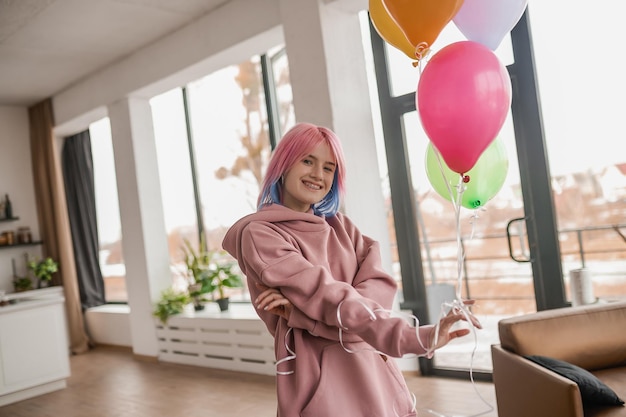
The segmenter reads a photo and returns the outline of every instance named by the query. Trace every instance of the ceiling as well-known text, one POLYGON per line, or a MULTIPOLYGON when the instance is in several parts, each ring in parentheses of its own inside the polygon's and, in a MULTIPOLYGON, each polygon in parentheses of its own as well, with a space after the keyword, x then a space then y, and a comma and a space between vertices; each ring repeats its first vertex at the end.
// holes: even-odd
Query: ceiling
POLYGON ((0 105, 11 106, 30 106, 65 89, 99 69, 122 59, 137 50, 171 33, 231 0, 0 0, 0 105))

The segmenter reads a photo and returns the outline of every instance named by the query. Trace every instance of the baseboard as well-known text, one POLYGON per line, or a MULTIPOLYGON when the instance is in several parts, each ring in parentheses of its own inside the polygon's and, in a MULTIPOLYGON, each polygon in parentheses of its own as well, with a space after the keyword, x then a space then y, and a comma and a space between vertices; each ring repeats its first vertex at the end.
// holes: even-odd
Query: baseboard
POLYGON ((145 362, 155 363, 159 362, 159 358, 156 356, 143 355, 137 354, 133 354, 133 358, 138 361, 145 362))
POLYGON ((36 397, 45 394, 59 390, 65 389, 67 385, 65 379, 40 385, 0 396, 0 407, 13 403, 36 397))
POLYGON ((110 344, 102 343, 94 343, 92 348, 99 348, 97 349, 104 348, 102 349, 112 350, 130 353, 132 354, 132 347, 128 346, 123 346, 110 344))

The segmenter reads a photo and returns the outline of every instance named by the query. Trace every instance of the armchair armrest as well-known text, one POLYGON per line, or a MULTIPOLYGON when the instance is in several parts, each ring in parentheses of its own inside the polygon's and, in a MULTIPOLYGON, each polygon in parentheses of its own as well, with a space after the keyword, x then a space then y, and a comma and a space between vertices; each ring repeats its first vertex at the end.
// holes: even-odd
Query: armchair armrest
POLYGON ((493 377, 499 417, 551 417, 560 416, 583 417, 583 410, 582 401, 578 385, 574 382, 528 360, 521 356, 503 349, 500 345, 492 345, 493 377))

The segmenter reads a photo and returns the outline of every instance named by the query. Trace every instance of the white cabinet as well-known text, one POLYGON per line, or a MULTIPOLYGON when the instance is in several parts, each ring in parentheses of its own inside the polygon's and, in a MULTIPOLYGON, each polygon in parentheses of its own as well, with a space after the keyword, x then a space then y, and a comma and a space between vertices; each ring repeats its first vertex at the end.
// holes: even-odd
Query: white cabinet
POLYGON ((0 406, 66 387, 65 379, 70 375, 68 341, 63 296, 60 288, 49 288, 51 289, 30 291, 32 296, 20 298, 16 303, 0 308, 0 406))

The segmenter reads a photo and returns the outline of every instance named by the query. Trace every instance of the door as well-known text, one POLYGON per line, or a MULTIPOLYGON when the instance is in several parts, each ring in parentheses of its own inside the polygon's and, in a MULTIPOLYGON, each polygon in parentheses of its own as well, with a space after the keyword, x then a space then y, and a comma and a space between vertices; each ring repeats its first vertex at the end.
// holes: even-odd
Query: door
MULTIPOLYGON (((433 191, 424 172, 425 149, 428 143, 415 110, 415 88, 419 74, 406 65, 407 58, 392 47, 383 44, 374 33, 372 40, 389 173, 391 207, 396 233, 398 268, 402 281, 402 306, 421 318, 429 317, 431 322, 436 321, 441 308, 458 294, 478 301, 473 311, 483 323, 484 329, 467 338, 452 343, 437 352, 431 361, 421 360, 420 367, 425 374, 467 375, 467 370, 472 369, 477 377, 489 378, 491 370, 490 344, 498 343, 497 322, 505 317, 569 305, 569 279, 562 273, 576 266, 572 258, 591 263, 587 249, 600 251, 584 241, 585 248, 568 244, 579 239, 565 237, 568 233, 578 236, 578 228, 559 225, 564 201, 553 189, 554 179, 551 175, 548 154, 558 159, 568 159, 571 152, 564 150, 549 152, 543 123, 528 11, 496 52, 511 74, 514 96, 510 114, 498 137, 506 146, 510 168, 502 189, 480 210, 461 210, 457 223, 453 205, 433 191), (565 249, 561 260, 561 243, 565 249)), ((595 206, 596 220, 588 219, 584 233, 602 233, 598 240, 612 251, 613 264, 605 267, 615 272, 607 282, 625 274, 619 258, 624 258, 619 246, 624 241, 623 225, 615 224, 616 218, 625 218, 623 206, 616 204, 607 211, 616 213, 608 225, 598 221, 607 216, 604 202, 595 206), (609 234, 613 236, 612 245, 606 244, 609 234), (599 225, 602 232, 591 231, 599 225)), ((464 38, 450 24, 441 34, 433 50, 464 38)), ((623 200, 623 186, 609 198, 623 200)), ((565 120, 566 127, 576 120, 565 120)), ((624 164, 614 163, 618 171, 624 164)))
POLYGON ((626 134, 624 119, 626 108, 622 98, 626 95, 626 79, 623 74, 623 58, 619 50, 626 33, 620 17, 626 10, 626 5, 618 0, 604 0, 601 7, 591 8, 563 0, 548 3, 542 2, 533 3, 529 8, 534 40, 534 51, 544 128, 544 143, 550 171, 550 177, 560 249, 560 256, 567 301, 576 303, 603 302, 626 298, 626 153, 620 149, 626 134), (572 280, 571 272, 584 267, 587 284, 572 280), (558 34, 554 34, 554 23, 562 14, 567 9, 568 17, 559 23, 558 34), (582 52, 582 61, 580 65, 575 57, 582 52), (582 35, 581 30, 589 31, 589 35, 582 35))

